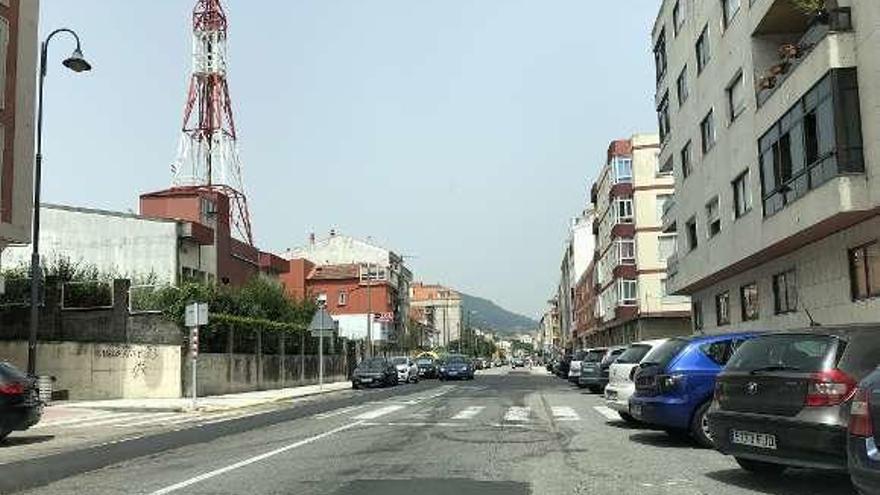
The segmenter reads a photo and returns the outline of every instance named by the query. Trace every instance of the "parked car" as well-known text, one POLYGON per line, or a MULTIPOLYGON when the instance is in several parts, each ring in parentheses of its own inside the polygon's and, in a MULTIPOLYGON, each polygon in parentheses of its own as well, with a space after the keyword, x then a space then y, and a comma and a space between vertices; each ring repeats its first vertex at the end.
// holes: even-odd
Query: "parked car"
POLYGON ((614 361, 626 350, 626 346, 615 346, 607 349, 600 357, 598 361, 593 359, 593 355, 589 353, 581 365, 581 371, 577 383, 580 388, 587 388, 593 393, 604 393, 604 390, 609 380, 609 368, 614 361))
POLYGON ((419 376, 426 379, 433 378, 437 378, 437 367, 436 363, 433 359, 429 358, 420 358, 416 360, 419 371, 419 376))
POLYGON ((606 406, 617 411, 621 418, 628 422, 637 422, 629 413, 629 400, 635 390, 635 384, 633 380, 634 373, 638 370, 640 362, 650 359, 651 352, 669 339, 658 339, 633 343, 609 366, 609 381, 605 389, 606 406))
POLYGON ((862 494, 871 494, 880 493, 880 451, 877 446, 880 442, 880 430, 876 430, 874 424, 880 425, 880 371, 880 367, 861 382, 851 402, 848 430, 848 464, 852 482, 862 494))
POLYGON ((512 360, 512 367, 515 368, 520 367, 524 367, 525 365, 525 361, 522 357, 517 357, 512 360))
POLYGON ((709 414, 709 425, 718 450, 733 457, 744 470, 763 474, 780 473, 789 466, 838 470, 847 468, 847 428, 850 421, 850 405, 858 382, 875 369, 880 359, 880 326, 853 325, 844 327, 818 327, 805 330, 775 332, 745 343, 736 352, 718 379, 713 407, 709 414))
POLYGON ((23 431, 38 423, 42 417, 43 405, 40 399, 35 378, 28 376, 10 363, 0 361, 0 440, 4 439, 13 431, 23 431))
POLYGON ((580 372, 583 361, 586 357, 589 351, 582 349, 574 352, 569 362, 569 368, 567 378, 571 383, 577 383, 580 376, 580 372))
POLYGON ((399 384, 399 375, 394 363, 383 357, 373 357, 361 361, 354 370, 352 381, 353 388, 357 389, 363 386, 391 386, 399 384))
POLYGON ((741 343, 755 337, 756 333, 731 333, 717 335, 707 335, 670 339, 651 353, 651 359, 643 361, 635 375, 635 393, 630 399, 630 414, 639 421, 661 427, 672 435, 690 434, 701 446, 713 447, 706 414, 711 406, 716 377, 741 343))
POLYGON ((439 368, 439 380, 460 379, 465 379, 470 380, 474 379, 475 371, 472 362, 466 356, 454 354, 447 357, 441 364, 439 368))
POLYGON ((398 374, 399 381, 405 383, 417 383, 419 380, 418 367, 411 358, 404 356, 399 356, 391 358, 392 363, 394 364, 398 374))
POLYGON ((567 354, 559 359, 558 364, 556 368, 556 373, 558 377, 563 378, 567 378, 572 357, 572 354, 567 354))

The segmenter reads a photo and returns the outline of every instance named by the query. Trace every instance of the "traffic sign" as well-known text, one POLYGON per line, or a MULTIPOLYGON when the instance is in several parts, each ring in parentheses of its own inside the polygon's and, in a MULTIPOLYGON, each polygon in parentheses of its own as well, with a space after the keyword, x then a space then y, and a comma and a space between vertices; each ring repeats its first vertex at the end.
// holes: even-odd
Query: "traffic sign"
POLYGON ((207 303, 191 303, 186 306, 185 311, 185 326, 190 327, 194 327, 208 324, 209 315, 207 303))

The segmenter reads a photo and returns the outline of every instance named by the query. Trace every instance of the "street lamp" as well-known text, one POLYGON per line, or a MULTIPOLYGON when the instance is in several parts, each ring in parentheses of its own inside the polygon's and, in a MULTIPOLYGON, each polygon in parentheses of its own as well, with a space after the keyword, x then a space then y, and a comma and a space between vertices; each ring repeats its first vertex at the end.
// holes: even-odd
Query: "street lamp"
POLYGON ((91 70, 91 64, 85 60, 82 54, 80 38, 73 30, 66 28, 60 28, 50 33, 41 45, 38 104, 36 154, 35 159, 33 205, 31 276, 30 305, 30 330, 29 334, 27 372, 32 375, 36 373, 36 345, 39 320, 39 292, 41 277, 39 246, 41 186, 42 152, 42 135, 44 100, 44 83, 47 70, 48 45, 54 36, 61 33, 67 33, 73 36, 76 42, 76 47, 72 54, 61 63, 72 71, 79 73, 91 70))

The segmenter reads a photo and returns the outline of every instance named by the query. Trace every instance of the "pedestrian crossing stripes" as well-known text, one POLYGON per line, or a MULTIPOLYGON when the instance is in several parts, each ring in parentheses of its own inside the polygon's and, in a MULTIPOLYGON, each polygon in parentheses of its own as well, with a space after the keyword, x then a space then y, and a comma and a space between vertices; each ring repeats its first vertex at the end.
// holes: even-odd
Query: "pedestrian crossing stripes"
POLYGON ((471 419, 481 413, 485 408, 485 406, 470 406, 461 411, 452 417, 452 419, 457 420, 464 420, 471 419))
POLYGON ((504 416, 504 421, 513 422, 524 422, 529 420, 531 409, 528 407, 513 406, 508 409, 504 416))
POLYGON ((605 406, 594 406, 594 410, 607 419, 612 421, 619 420, 620 418, 619 414, 615 411, 605 406))
POLYGON ((356 420, 370 420, 375 419, 380 417, 400 410, 406 406, 400 405, 390 405, 384 407, 363 413, 356 416, 355 417, 356 420))
POLYGON ((196 414, 179 412, 153 413, 133 412, 129 413, 111 412, 107 411, 88 414, 77 418, 42 422, 32 427, 32 429, 53 429, 60 428, 73 430, 96 427, 103 427, 117 429, 134 428, 145 428, 153 426, 171 426, 191 424, 198 426, 212 424, 257 414, 252 411, 242 411, 238 410, 209 414, 196 414))
POLYGON ((572 407, 564 406, 560 406, 551 408, 553 416, 556 421, 578 421, 580 418, 576 411, 572 407))

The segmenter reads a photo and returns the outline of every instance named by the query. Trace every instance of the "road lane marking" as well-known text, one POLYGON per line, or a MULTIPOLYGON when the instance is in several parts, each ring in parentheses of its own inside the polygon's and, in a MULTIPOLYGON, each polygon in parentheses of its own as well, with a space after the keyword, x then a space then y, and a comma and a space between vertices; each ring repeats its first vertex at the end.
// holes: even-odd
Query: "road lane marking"
POLYGON ((416 427, 434 426, 441 427, 459 427, 463 425, 461 423, 439 422, 386 422, 382 423, 378 422, 364 422, 362 426, 376 426, 399 427, 409 426, 416 427))
POLYGON ((358 421, 325 432, 288 445, 238 462, 203 474, 175 484, 166 487, 153 492, 149 495, 163 495, 174 492, 195 484, 272 457, 290 450, 298 448, 316 441, 355 427, 362 426, 363 422, 358 421))
POLYGON ((614 421, 621 419, 619 415, 616 411, 609 408, 605 406, 594 406, 593 409, 601 415, 605 417, 606 419, 614 421))
POLYGON ((485 408, 485 406, 470 406, 461 411, 452 417, 453 420, 466 420, 471 419, 481 413, 485 408))
POLYGON ((380 417, 400 410, 405 407, 402 405, 390 405, 378 409, 360 414, 354 417, 355 420, 370 420, 375 419, 380 417))
POLYGON ((315 415, 315 418, 320 419, 324 419, 337 416, 342 415, 367 407, 367 404, 361 404, 363 405, 351 406, 347 407, 334 411, 319 414, 315 415))
POLYGON ((511 422, 524 422, 529 420, 530 412, 530 407, 511 406, 507 411, 504 417, 504 421, 511 422))
POLYGON ((572 407, 564 406, 560 406, 556 407, 552 407, 551 409, 553 417, 557 421, 579 421, 580 419, 579 415, 572 407))

